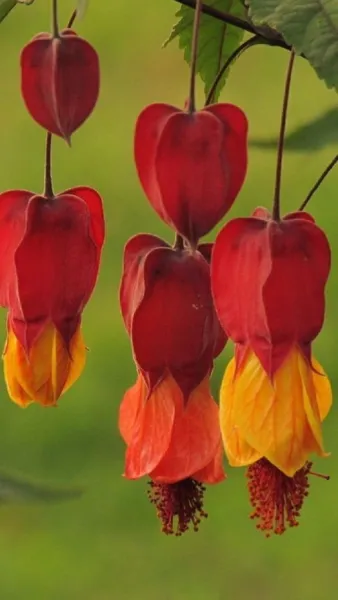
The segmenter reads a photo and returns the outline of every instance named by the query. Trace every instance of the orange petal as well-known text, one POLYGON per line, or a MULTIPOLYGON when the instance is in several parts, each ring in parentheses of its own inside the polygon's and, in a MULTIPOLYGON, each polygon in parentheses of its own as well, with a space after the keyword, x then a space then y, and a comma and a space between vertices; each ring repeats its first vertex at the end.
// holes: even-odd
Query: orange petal
POLYGON ((240 434, 238 426, 235 421, 234 416, 234 379, 236 368, 236 364, 235 359, 232 359, 227 368, 222 383, 220 395, 220 424, 224 447, 230 465, 234 467, 238 467, 252 464, 261 458, 262 454, 249 445, 246 441, 240 434))
POLYGON ((154 390, 146 401, 147 388, 142 376, 138 376, 142 381, 129 390, 130 395, 127 402, 141 406, 132 427, 132 417, 128 426, 124 428, 124 434, 130 442, 126 454, 125 476, 130 479, 135 479, 150 473, 158 464, 166 452, 170 443, 175 413, 175 402, 173 396, 173 380, 169 378, 164 379, 154 390))
POLYGON ((202 469, 198 471, 191 476, 195 480, 203 483, 214 484, 218 483, 224 480, 226 477, 223 466, 223 449, 222 444, 220 439, 218 448, 214 457, 212 461, 202 469))
POLYGON ((314 370, 312 372, 312 378, 315 389, 315 393, 317 401, 320 418, 321 422, 325 419, 332 405, 332 391, 331 387, 330 382, 327 376, 319 362, 314 358, 312 358, 312 365, 314 370))
POLYGON ((324 456, 323 445, 318 406, 320 402, 316 396, 316 389, 313 383, 313 371, 299 349, 294 347, 281 366, 276 372, 272 382, 267 376, 258 359, 252 352, 248 354, 236 375, 233 387, 233 401, 234 419, 239 428, 241 436, 271 462, 288 476, 293 476, 298 469, 302 468, 311 451, 324 456))
POLYGON ((220 435, 218 415, 218 407, 210 393, 208 377, 204 379, 190 395, 188 401, 184 403, 183 395, 175 381, 171 377, 170 382, 171 393, 175 404, 175 419, 169 447, 165 455, 161 461, 151 473, 151 478, 158 482, 173 483, 191 476, 205 467, 213 460, 219 447, 220 435))
POLYGON ((31 348, 28 357, 12 330, 9 330, 3 357, 5 378, 9 395, 13 401, 24 408, 33 402, 37 402, 45 406, 55 406, 59 396, 70 387, 79 376, 84 368, 86 352, 80 328, 75 332, 68 351, 61 336, 52 324, 48 324, 31 348))
POLYGON ((130 388, 126 392, 121 403, 119 411, 119 428, 121 436, 127 445, 130 445, 132 441, 134 427, 138 416, 145 398, 144 383, 142 376, 138 376, 136 383, 130 388))

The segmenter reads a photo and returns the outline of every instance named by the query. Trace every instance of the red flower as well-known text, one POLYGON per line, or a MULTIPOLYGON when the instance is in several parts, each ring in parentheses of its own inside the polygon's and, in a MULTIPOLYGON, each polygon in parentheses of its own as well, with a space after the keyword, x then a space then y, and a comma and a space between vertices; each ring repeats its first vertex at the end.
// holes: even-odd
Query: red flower
POLYGON ((234 466, 249 465, 250 492, 255 510, 254 516, 261 519, 260 528, 267 531, 283 532, 287 523, 294 524, 307 491, 309 467, 308 458, 312 452, 325 457, 321 427, 321 423, 328 413, 332 402, 332 394, 328 379, 311 352, 311 343, 322 329, 325 309, 325 287, 330 269, 330 248, 324 233, 307 213, 290 214, 280 221, 273 221, 265 210, 258 209, 252 218, 233 220, 224 227, 216 240, 212 260, 212 286, 216 309, 223 328, 236 345, 235 357, 227 367, 222 386, 220 405, 220 420, 224 445, 230 464, 234 466), (265 490, 270 486, 270 494, 265 490))
POLYGON ((154 104, 144 108, 137 121, 135 135, 135 158, 138 174, 147 198, 161 218, 183 236, 195 244, 199 238, 209 232, 222 218, 230 208, 241 188, 245 178, 247 166, 247 121, 245 115, 238 107, 228 104, 218 104, 209 106, 198 112, 188 113, 167 104, 154 104))
POLYGON ((200 246, 200 251, 173 249, 160 239, 152 235, 142 234, 131 238, 125 247, 124 268, 120 295, 122 312, 125 324, 132 341, 134 356, 137 364, 144 376, 150 391, 169 373, 176 381, 186 397, 205 377, 211 371, 214 359, 224 347, 225 337, 220 327, 213 305, 210 286, 210 269, 207 260, 210 250, 209 245, 200 246))
POLYGON ((84 187, 70 189, 50 200, 27 191, 10 191, 0 195, 0 226, 1 230, 0 249, 0 304, 8 309, 8 337, 4 355, 5 374, 9 393, 13 400, 23 406, 35 401, 45 405, 54 405, 60 394, 66 390, 79 375, 83 367, 85 358, 85 348, 80 331, 81 314, 95 286, 104 236, 104 224, 101 199, 94 190, 84 187))
POLYGON ((100 82, 99 65, 98 55, 91 45, 71 30, 67 29, 60 33, 57 38, 48 33, 42 33, 34 37, 31 42, 26 45, 21 54, 21 88, 23 97, 28 110, 35 121, 47 130, 64 138, 69 142, 71 134, 88 118, 94 108, 98 98, 100 82))
POLYGON ((125 245, 124 270, 121 288, 121 306, 125 324, 132 341, 134 356, 139 372, 137 382, 125 395, 121 406, 119 424, 121 433, 127 445, 125 475, 129 480, 148 475, 151 479, 150 497, 163 523, 163 532, 180 534, 187 530, 190 522, 196 530, 200 519, 205 515, 202 504, 203 483, 216 483, 224 478, 217 405, 210 394, 209 380, 214 358, 224 346, 225 337, 221 330, 214 310, 211 296, 209 267, 207 259, 210 254, 210 246, 202 246, 199 250, 172 248, 158 238, 144 234, 133 238, 125 245))

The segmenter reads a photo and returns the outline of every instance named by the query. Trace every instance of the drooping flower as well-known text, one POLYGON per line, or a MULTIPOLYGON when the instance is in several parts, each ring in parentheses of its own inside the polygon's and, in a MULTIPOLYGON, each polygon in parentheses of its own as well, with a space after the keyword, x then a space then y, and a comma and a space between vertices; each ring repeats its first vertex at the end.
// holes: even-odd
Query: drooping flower
POLYGON ((85 40, 69 29, 64 29, 57 37, 45 32, 36 36, 26 45, 21 54, 21 85, 22 95, 28 110, 34 120, 48 131, 69 141, 71 135, 89 116, 93 110, 98 99, 100 82, 99 58, 94 48, 85 40))
POLYGON ((144 109, 139 116, 136 124, 134 152, 136 165, 141 184, 148 199, 161 218, 192 243, 196 244, 199 238, 212 230, 230 208, 241 188, 245 178, 247 166, 247 120, 242 110, 232 104, 221 104, 211 105, 197 112, 186 112, 166 104, 152 104, 144 109))
POLYGON ((169 373, 179 385, 186 398, 190 394, 212 369, 214 358, 222 351, 226 339, 220 325, 214 309, 210 285, 210 269, 208 261, 210 254, 210 244, 201 245, 198 250, 172 248, 158 237, 146 234, 140 234, 130 239, 125 248, 124 261, 124 271, 122 279, 120 297, 121 308, 126 328, 131 338, 134 356, 138 368, 145 378, 150 391, 169 373))
POLYGON ((163 532, 180 534, 187 530, 191 522, 196 530, 201 517, 205 516, 202 501, 204 483, 216 483, 223 479, 221 440, 217 405, 210 394, 209 380, 214 358, 223 348, 225 340, 214 310, 211 295, 209 265, 207 261, 211 248, 207 245, 197 250, 186 248, 172 248, 157 237, 144 234, 133 238, 125 245, 124 270, 121 287, 121 307, 126 327, 131 339, 138 375, 136 384, 125 394, 120 410, 119 427, 127 446, 125 468, 125 477, 135 480, 146 475, 150 477, 150 496, 163 523, 163 532))
POLYGON ((101 198, 94 189, 79 187, 65 191, 51 199, 24 191, 9 191, 0 195, 0 304, 8 309, 8 335, 3 357, 6 382, 9 394, 13 401, 24 407, 34 401, 44 405, 55 405, 59 396, 78 378, 84 366, 86 352, 80 328, 82 312, 95 286, 104 238, 104 224, 101 198))
MULTIPOLYGON (((235 356, 227 368, 221 389, 220 419, 224 445, 230 464, 236 466, 263 464, 264 468, 249 467, 250 482, 259 489, 262 472, 279 473, 274 477, 266 477, 265 481, 278 481, 278 489, 290 492, 302 482, 304 495, 307 489, 308 457, 312 453, 325 457, 321 427, 321 423, 328 413, 332 401, 330 384, 320 365, 312 355, 311 344, 322 328, 325 309, 325 287, 330 269, 330 248, 325 234, 307 213, 289 214, 280 221, 273 221, 265 210, 259 208, 251 218, 233 220, 224 227, 216 240, 212 260, 212 286, 216 310, 225 332, 235 343, 235 356)), ((283 513, 285 505, 272 494, 265 494, 266 501, 283 513)), ((284 529, 276 524, 275 529, 278 534, 284 529)))
POLYGON ((210 393, 208 376, 191 392, 187 401, 173 377, 168 374, 150 393, 143 376, 139 374, 136 384, 125 394, 120 410, 119 427, 127 447, 125 466, 125 478, 136 479, 147 475, 151 480, 150 499, 155 505, 165 533, 183 534, 191 523, 196 531, 201 518, 207 515, 203 509, 203 500, 204 484, 214 484, 223 480, 222 453, 217 405, 210 393))

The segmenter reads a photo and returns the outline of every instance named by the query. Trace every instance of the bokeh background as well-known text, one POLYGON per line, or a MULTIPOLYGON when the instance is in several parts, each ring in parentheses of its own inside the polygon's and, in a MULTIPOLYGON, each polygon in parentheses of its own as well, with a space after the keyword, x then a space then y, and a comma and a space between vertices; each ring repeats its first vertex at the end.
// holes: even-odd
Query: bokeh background
MULTIPOLYGON (((338 459, 337 408, 333 409, 325 425, 326 447, 333 453, 330 459, 316 461, 316 470, 331 474, 331 482, 313 479, 310 494, 301 518, 301 526, 279 538, 264 539, 248 518, 249 508, 244 470, 229 469, 229 481, 209 490, 205 504, 210 515, 198 534, 190 533, 178 539, 163 536, 153 510, 146 497, 146 481, 129 482, 122 479, 124 448, 117 430, 117 412, 124 390, 134 382, 135 374, 128 340, 119 314, 118 292, 123 246, 129 236, 144 230, 173 240, 173 234, 153 213, 138 184, 133 161, 133 128, 138 113, 148 102, 163 101, 182 106, 188 91, 188 70, 175 43, 163 51, 160 46, 170 31, 177 5, 171 0, 136 2, 91 2, 89 11, 77 30, 97 47, 102 61, 102 93, 95 113, 74 137, 71 151, 60 139, 55 142, 54 178, 57 191, 79 184, 95 186, 104 197, 107 225, 107 238, 98 286, 84 316, 84 332, 90 350, 86 370, 78 383, 60 400, 58 409, 43 409, 37 405, 23 411, 9 401, 1 377, 0 434, 0 466, 49 483, 83 486, 86 491, 81 499, 60 503, 3 504, 0 508, 0 598, 4 600, 193 600, 332 600, 337 594, 338 534, 338 459)), ((40 192, 43 184, 44 134, 25 111, 19 92, 19 50, 34 34, 49 27, 49 3, 37 0, 32 7, 18 7, 0 27, 0 74, 1 190, 20 187, 40 192)), ((278 132, 283 82, 288 56, 282 49, 254 48, 237 62, 221 99, 237 103, 248 113, 251 137, 270 137, 278 132)), ((331 174, 312 202, 311 210, 329 236, 333 252, 333 269, 329 285, 326 326, 315 345, 317 355, 332 379, 334 393, 338 388, 337 314, 338 292, 338 215, 338 172, 331 174)), ((286 154, 283 182, 283 210, 298 208, 315 179, 337 150, 330 145, 317 152, 286 154)), ((326 89, 303 59, 297 59, 289 117, 289 129, 308 121, 336 103, 336 95, 326 89)), ((271 206, 276 152, 252 149, 247 182, 230 216, 245 215, 257 205, 271 206)), ((231 347, 217 361, 213 383, 216 394, 231 347)), ((60 18, 66 23, 73 3, 60 0, 60 18)), ((1 338, 5 340, 4 313, 1 338)))

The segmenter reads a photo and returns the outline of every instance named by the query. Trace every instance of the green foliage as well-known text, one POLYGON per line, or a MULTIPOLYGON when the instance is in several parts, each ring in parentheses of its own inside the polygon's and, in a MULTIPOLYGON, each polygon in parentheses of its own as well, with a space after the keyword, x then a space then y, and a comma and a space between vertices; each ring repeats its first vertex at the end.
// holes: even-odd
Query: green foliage
POLYGON ((33 4, 34 0, 0 0, 0 22, 2 22, 7 16, 14 7, 18 4, 24 4, 28 5, 33 4))
POLYGON ((20 475, 14 475, 8 472, 0 471, 0 504, 11 503, 32 502, 34 501, 51 502, 74 499, 82 496, 82 490, 75 488, 65 488, 50 486, 43 483, 34 482, 20 475))
MULTIPOLYGON (((338 108, 331 108, 324 113, 307 123, 301 125, 287 135, 285 142, 285 149, 291 151, 306 151, 310 152, 317 151, 329 145, 338 145, 338 108)), ((251 145, 258 148, 270 150, 277 147, 278 137, 276 136, 265 139, 258 138, 251 140, 251 145)))
MULTIPOLYGON (((217 74, 226 61, 241 43, 244 33, 241 29, 234 27, 202 13, 199 36, 199 44, 197 66, 197 70, 204 84, 205 95, 207 96, 217 74)), ((190 64, 191 54, 192 32, 193 28, 194 12, 191 8, 182 5, 179 9, 176 14, 178 21, 174 26, 168 39, 165 41, 164 46, 177 37, 179 40, 179 47, 183 50, 185 60, 190 64)), ((204 3, 220 10, 231 14, 235 16, 245 18, 245 8, 240 0, 209 0, 204 3)), ((222 78, 217 88, 214 98, 215 102, 218 98, 221 90, 224 87, 227 75, 227 71, 222 78)))
POLYGON ((0 22, 4 20, 5 18, 9 13, 15 6, 18 2, 15 0, 0 0, 0 22))
POLYGON ((292 45, 297 53, 302 54, 307 58, 315 70, 319 78, 323 79, 329 88, 333 87, 338 91, 338 71, 337 67, 338 51, 338 0, 323 0, 319 1, 299 0, 250 0, 250 14, 253 20, 257 25, 266 24, 275 29, 283 36, 288 44, 292 45))

